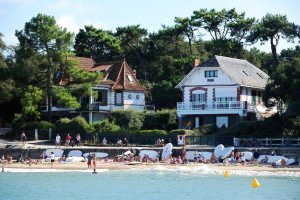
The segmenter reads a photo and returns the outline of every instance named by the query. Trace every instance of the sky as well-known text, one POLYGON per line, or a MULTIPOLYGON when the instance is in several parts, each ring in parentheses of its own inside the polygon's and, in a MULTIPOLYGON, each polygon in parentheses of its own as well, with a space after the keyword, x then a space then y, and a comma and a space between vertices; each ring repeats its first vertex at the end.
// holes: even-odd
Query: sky
MULTIPOLYGON (((16 30, 22 30, 26 22, 30 21, 30 19, 40 13, 54 16, 59 25, 66 28, 70 31, 76 33, 86 25, 92 25, 95 27, 113 31, 118 27, 140 24, 141 28, 145 28, 150 32, 157 32, 164 25, 173 26, 175 17, 190 17, 194 11, 203 8, 220 10, 224 8, 227 9, 235 8, 238 13, 245 12, 247 17, 254 17, 260 20, 266 13, 286 15, 289 21, 294 23, 300 25, 300 0, 0 0, 0 32, 4 35, 3 39, 6 44, 11 45, 16 45, 18 41, 14 34, 16 30)), ((278 52, 284 48, 293 48, 295 44, 286 42, 280 39, 278 47, 278 52)), ((255 46, 263 51, 270 52, 270 46, 268 42, 266 45, 256 44, 255 46)), ((208 34, 203 37, 208 38, 208 34)))

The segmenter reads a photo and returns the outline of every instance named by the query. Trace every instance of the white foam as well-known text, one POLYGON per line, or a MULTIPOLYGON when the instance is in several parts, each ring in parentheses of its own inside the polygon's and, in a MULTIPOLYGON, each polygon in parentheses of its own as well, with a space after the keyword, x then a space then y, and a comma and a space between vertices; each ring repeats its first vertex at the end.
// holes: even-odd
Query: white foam
MULTIPOLYGON (((93 171, 91 170, 68 170, 52 169, 28 169, 12 168, 4 168, 4 172, 22 173, 36 173, 53 172, 57 172, 55 173, 60 172, 60 173, 63 172, 77 172, 90 173, 93 171)), ((100 173, 110 171, 109 169, 97 169, 97 172, 100 173)))
MULTIPOLYGON (((150 171, 148 170, 156 171, 161 173, 163 172, 170 173, 182 173, 186 174, 213 175, 223 175, 225 170, 224 169, 220 169, 212 168, 206 165, 196 166, 197 167, 183 166, 178 166, 178 168, 170 168, 160 165, 158 165, 158 166, 141 169, 137 168, 131 170, 146 171, 150 171)), ((264 171, 244 170, 229 170, 230 175, 237 176, 249 176, 251 177, 256 176, 266 176, 285 177, 289 177, 300 178, 300 172, 284 171, 264 171)))

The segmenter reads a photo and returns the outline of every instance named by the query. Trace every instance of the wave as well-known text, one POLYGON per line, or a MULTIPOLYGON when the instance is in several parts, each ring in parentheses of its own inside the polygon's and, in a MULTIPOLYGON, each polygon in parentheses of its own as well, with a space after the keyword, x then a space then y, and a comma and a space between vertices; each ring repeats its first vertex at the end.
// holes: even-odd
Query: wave
MULTIPOLYGON (((212 168, 209 167, 204 165, 204 166, 191 167, 181 166, 177 168, 172 168, 166 167, 159 165, 161 166, 156 166, 152 168, 142 169, 131 169, 134 171, 144 171, 146 170, 162 172, 171 172, 178 173, 206 175, 223 175, 225 171, 224 169, 220 169, 212 168)), ((300 178, 300 173, 299 171, 295 172, 291 171, 264 171, 244 170, 239 170, 235 169, 233 170, 229 170, 230 175, 237 176, 249 176, 251 177, 256 176, 285 177, 289 177, 300 178)))

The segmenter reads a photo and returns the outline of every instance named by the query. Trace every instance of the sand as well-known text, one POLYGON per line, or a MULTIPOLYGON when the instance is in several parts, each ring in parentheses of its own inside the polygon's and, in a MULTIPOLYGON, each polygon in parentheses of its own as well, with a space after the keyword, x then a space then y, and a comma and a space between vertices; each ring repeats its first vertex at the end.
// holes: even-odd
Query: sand
MULTIPOLYGON (((285 167, 287 168, 275 168, 269 165, 260 165, 256 166, 250 165, 231 165, 225 166, 221 164, 204 164, 198 163, 180 164, 172 165, 164 163, 142 163, 134 165, 128 165, 128 163, 122 162, 113 162, 111 161, 107 162, 101 161, 97 161, 97 169, 119 170, 136 169, 153 169, 161 167, 168 169, 182 169, 183 167, 186 169, 201 169, 223 171, 227 170, 232 171, 241 171, 260 172, 264 171, 269 172, 282 172, 280 173, 288 172, 286 173, 293 172, 300 172, 300 167, 296 165, 285 167)), ((5 168, 5 169, 9 168, 22 169, 50 169, 51 167, 50 163, 29 164, 15 163, 10 164, 1 164, 0 166, 5 168)), ((55 162, 52 169, 65 170, 88 170, 86 162, 70 163, 59 163, 55 162)))

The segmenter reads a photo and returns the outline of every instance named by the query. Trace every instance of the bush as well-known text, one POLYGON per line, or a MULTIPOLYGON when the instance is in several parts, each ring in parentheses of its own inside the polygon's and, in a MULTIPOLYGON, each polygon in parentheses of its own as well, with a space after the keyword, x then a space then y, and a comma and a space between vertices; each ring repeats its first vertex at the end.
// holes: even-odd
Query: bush
POLYGON ((240 136, 249 136, 253 135, 254 129, 255 131, 254 126, 256 122, 252 121, 242 121, 242 122, 237 124, 233 126, 227 130, 224 131, 224 135, 239 137, 240 136))
POLYGON ((286 123, 286 126, 284 130, 284 136, 286 136, 299 137, 300 135, 300 118, 291 118, 293 119, 288 119, 286 123))
POLYGON ((206 124, 198 128, 194 129, 193 133, 191 133, 195 136, 202 136, 214 133, 216 130, 217 132, 217 128, 215 124, 206 124))
POLYGON ((169 130, 176 129, 177 127, 177 123, 176 118, 177 118, 176 114, 176 110, 170 110, 166 109, 164 110, 160 110, 154 113, 153 112, 149 112, 145 114, 145 120, 143 129, 158 129, 169 130))
POLYGON ((46 121, 32 121, 34 122, 29 122, 25 124, 25 128, 28 129, 34 129, 45 130, 45 131, 49 129, 50 128, 54 128, 54 125, 46 121))
POLYGON ((102 120, 104 121, 94 123, 93 126, 95 128, 95 132, 98 133, 102 134, 105 133, 115 133, 119 131, 120 131, 120 127, 113 122, 111 122, 107 119, 102 120))
POLYGON ((83 117, 82 117, 79 116, 72 119, 66 118, 62 118, 58 120, 55 124, 56 129, 55 131, 60 134, 61 137, 63 138, 68 133, 74 134, 81 133, 79 134, 91 133, 92 131, 92 127, 90 126, 89 125, 83 117))
POLYGON ((136 111, 132 110, 120 110, 118 111, 113 111, 109 117, 110 121, 113 121, 118 125, 124 129, 135 130, 139 130, 142 128, 144 121, 145 117, 143 112, 136 111))

